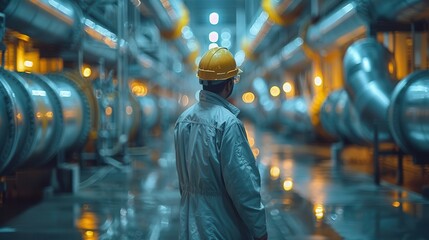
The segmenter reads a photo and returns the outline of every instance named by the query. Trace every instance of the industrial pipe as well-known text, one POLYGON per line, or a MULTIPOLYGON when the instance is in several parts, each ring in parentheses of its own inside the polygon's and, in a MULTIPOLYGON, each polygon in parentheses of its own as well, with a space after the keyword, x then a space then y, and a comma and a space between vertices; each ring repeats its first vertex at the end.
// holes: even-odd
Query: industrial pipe
POLYGON ((395 85, 395 65, 393 56, 384 46, 371 37, 366 39, 362 39, 352 44, 346 51, 343 62, 345 77, 345 82, 346 90, 362 121, 362 127, 361 131, 363 136, 366 141, 371 142, 374 138, 374 131, 377 127, 380 141, 389 141, 391 138, 387 122, 387 112, 390 102, 390 97, 395 85))
POLYGON ((352 104, 347 93, 344 89, 340 89, 330 93, 324 102, 321 109, 320 116, 320 120, 324 130, 333 136, 341 140, 359 144, 363 144, 364 142, 363 136, 361 134, 361 121, 355 108, 352 104))
POLYGON ((312 126, 310 117, 308 113, 308 105, 304 97, 305 96, 299 96, 294 98, 283 101, 283 102, 279 111, 279 120, 285 127, 288 134, 302 134, 314 137, 315 132, 313 126, 312 126))
POLYGON ((261 52, 266 50, 268 44, 272 44, 275 37, 278 37, 277 33, 284 27, 296 22, 297 18, 306 14, 302 14, 303 10, 307 9, 305 7, 308 1, 298 0, 285 0, 281 1, 263 0, 261 3, 262 9, 249 30, 250 34, 249 39, 251 41, 244 45, 243 47, 248 57, 250 56, 257 57, 261 52))
POLYGON ((45 164, 60 151, 69 151, 85 142, 89 132, 88 111, 86 98, 72 81, 60 75, 51 75, 52 80, 45 76, 23 73, 11 72, 0 68, 0 92, 3 96, 2 100, 4 104, 0 111, 2 122, 7 123, 1 125, 2 132, 0 136, 0 151, 2 158, 0 165, 0 173, 9 173, 18 168, 38 166, 45 164))
POLYGON ((70 45, 76 48, 81 46, 87 60, 98 62, 98 58, 104 58, 106 62, 111 64, 116 58, 115 50, 117 41, 116 35, 90 19, 83 16, 79 8, 70 2, 62 0, 51 1, 47 0, 25 0, 19 1, 5 0, 3 5, 0 6, 0 11, 4 12, 7 18, 6 25, 8 28, 13 29, 27 35, 44 44, 70 45))
POLYGON ((426 71, 417 71, 409 75, 399 82, 395 88, 391 97, 391 103, 388 112, 388 125, 394 139, 401 149, 409 153, 420 155, 427 156, 429 152, 429 71, 425 70, 426 71))

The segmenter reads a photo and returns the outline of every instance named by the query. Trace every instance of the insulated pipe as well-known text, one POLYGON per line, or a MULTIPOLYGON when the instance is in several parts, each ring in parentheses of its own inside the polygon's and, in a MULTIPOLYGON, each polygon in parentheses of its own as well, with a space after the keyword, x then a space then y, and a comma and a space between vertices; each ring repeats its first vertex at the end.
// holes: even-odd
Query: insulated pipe
POLYGON ((314 129, 311 123, 311 119, 308 113, 308 104, 303 96, 299 96, 294 98, 283 101, 281 108, 279 110, 279 120, 283 125, 287 127, 286 131, 291 134, 305 134, 314 135, 314 129))
POLYGON ((337 8, 337 9, 317 23, 308 27, 308 29, 305 33, 305 40, 313 50, 321 52, 326 51, 334 47, 341 47, 355 38, 365 33, 367 28, 368 20, 366 11, 368 6, 359 1, 349 1, 337 8))
POLYGON ((161 1, 157 0, 142 0, 137 3, 133 1, 134 5, 138 8, 143 15, 148 16, 154 19, 156 25, 160 31, 162 37, 171 41, 174 46, 178 49, 183 58, 188 64, 193 65, 199 51, 199 47, 195 37, 190 29, 188 25, 189 21, 189 14, 188 10, 181 0, 165 0, 161 1))
POLYGON ((365 140, 369 142, 373 140, 375 127, 377 127, 380 141, 389 141, 391 138, 387 122, 387 112, 390 102, 390 97, 395 85, 395 66, 392 54, 381 44, 372 38, 368 38, 359 40, 350 46, 346 51, 343 62, 345 77, 346 90, 349 95, 351 100, 360 116, 362 121, 362 134, 365 140))
POLYGON ((265 50, 268 44, 272 43, 274 37, 277 37, 276 33, 282 29, 279 26, 285 27, 295 22, 297 18, 301 15, 306 4, 306 1, 302 0, 285 0, 281 1, 263 0, 261 4, 263 10, 255 21, 250 29, 250 37, 251 41, 244 47, 248 55, 257 56, 261 52, 265 50))
POLYGON ((339 7, 317 23, 308 27, 308 29, 302 29, 303 36, 298 36, 283 47, 277 55, 273 56, 271 60, 267 61, 266 69, 274 69, 280 66, 286 69, 292 69, 299 65, 309 62, 312 52, 323 52, 334 47, 344 46, 347 42, 366 31, 367 23, 365 15, 366 14, 360 13, 366 8, 354 1, 349 1, 339 7))
POLYGON ((90 104, 87 95, 83 92, 82 87, 77 84, 75 80, 73 80, 65 74, 48 74, 43 80, 50 85, 59 99, 62 107, 62 113, 64 125, 62 132, 62 136, 59 142, 59 150, 70 151, 81 148, 85 143, 90 132, 91 128, 91 124, 94 118, 94 117, 90 115, 98 114, 98 111, 90 109, 90 104))
POLYGON ((4 12, 7 19, 6 24, 8 28, 15 29, 29 36, 48 44, 59 43, 71 43, 79 38, 78 32, 73 29, 80 30, 80 18, 77 14, 73 6, 69 2, 41 0, 30 1, 26 0, 17 1, 13 0, 5 0, 0 8, 0 12, 4 12))
POLYGON ((427 156, 429 152, 429 71, 425 70, 412 73, 399 82, 395 88, 392 95, 388 113, 388 121, 390 130, 395 141, 400 147, 403 150, 409 153, 423 155, 427 156))
POLYGON ((340 89, 331 93, 328 97, 323 104, 320 115, 321 115, 321 122, 323 127, 325 131, 341 140, 360 144, 364 143, 363 137, 360 135, 361 129, 361 122, 355 108, 352 104, 347 93, 344 89, 340 89))
POLYGON ((77 48, 81 43, 83 51, 87 54, 83 55, 89 60, 98 62, 98 58, 104 58, 107 63, 110 63, 116 59, 116 54, 115 50, 117 41, 116 35, 90 19, 84 17, 75 5, 69 2, 62 0, 51 1, 47 0, 23 0, 19 1, 5 0, 4 5, 0 6, 0 11, 4 12, 7 19, 6 23, 7 27, 18 31, 27 35, 36 40, 45 44, 50 44, 71 45, 77 48))

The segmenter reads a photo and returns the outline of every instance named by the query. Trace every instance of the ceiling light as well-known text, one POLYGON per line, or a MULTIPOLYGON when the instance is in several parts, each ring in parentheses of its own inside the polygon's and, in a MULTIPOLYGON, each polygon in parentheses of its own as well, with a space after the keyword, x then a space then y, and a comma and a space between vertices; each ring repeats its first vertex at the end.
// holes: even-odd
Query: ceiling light
POLYGON ((209 20, 212 25, 214 25, 218 24, 219 20, 219 16, 218 13, 214 12, 212 12, 209 16, 209 20))
POLYGON ((219 38, 218 33, 215 31, 213 31, 209 33, 209 40, 214 43, 215 42, 217 42, 219 38))

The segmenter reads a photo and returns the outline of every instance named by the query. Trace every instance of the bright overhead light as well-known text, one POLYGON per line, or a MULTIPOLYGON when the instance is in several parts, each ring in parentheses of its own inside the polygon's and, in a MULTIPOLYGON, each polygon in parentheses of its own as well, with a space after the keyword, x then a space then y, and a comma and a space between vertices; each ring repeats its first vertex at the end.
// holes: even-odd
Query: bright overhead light
POLYGON ((218 13, 214 12, 212 12, 211 14, 210 12, 209 19, 210 23, 213 25, 214 25, 218 24, 219 20, 219 16, 218 13))
POLYGON ((219 36, 217 32, 215 31, 213 31, 209 33, 209 40, 212 42, 217 42, 219 38, 219 36))

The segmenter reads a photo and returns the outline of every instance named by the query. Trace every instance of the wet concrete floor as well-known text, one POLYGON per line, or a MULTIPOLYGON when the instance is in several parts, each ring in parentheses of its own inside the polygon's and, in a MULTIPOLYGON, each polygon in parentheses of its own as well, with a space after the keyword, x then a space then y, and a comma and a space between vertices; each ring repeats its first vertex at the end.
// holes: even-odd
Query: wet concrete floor
MULTIPOLYGON (((329 144, 303 144, 272 133, 264 132, 246 125, 250 142, 257 159, 263 181, 262 195, 267 211, 269 239, 306 239, 313 240, 326 239, 429 240, 429 202, 420 195, 398 186, 384 182, 379 186, 374 185, 372 176, 337 164, 330 157, 331 149, 329 144)), ((9 219, 1 215, 0 240, 45 239, 73 240, 78 239, 92 240, 101 239, 128 240, 141 239, 177 239, 178 226, 179 194, 173 147, 171 135, 152 141, 147 149, 130 149, 132 163, 127 166, 109 165, 82 169, 80 175, 80 190, 75 194, 47 194, 43 200, 25 209, 9 219)), ((15 208, 19 205, 3 205, 2 208, 15 208)))

